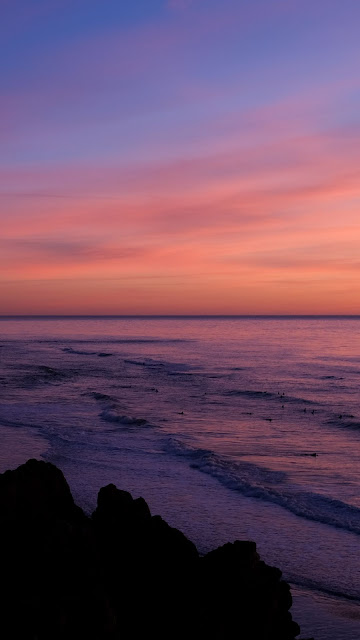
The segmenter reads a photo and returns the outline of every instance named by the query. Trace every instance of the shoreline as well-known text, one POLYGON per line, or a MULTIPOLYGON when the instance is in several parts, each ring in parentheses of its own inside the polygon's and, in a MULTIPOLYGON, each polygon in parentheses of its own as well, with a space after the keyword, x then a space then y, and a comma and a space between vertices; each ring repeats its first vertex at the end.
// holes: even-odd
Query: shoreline
POLYGON ((311 589, 295 585, 289 581, 293 598, 292 614, 299 624, 302 632, 297 640, 301 640, 312 634, 316 640, 327 640, 329 628, 331 628, 332 634, 340 640, 358 640, 359 636, 360 612, 360 602, 357 600, 348 600, 343 597, 330 595, 315 589, 311 589), (346 619, 346 629, 344 632, 344 619, 346 619))

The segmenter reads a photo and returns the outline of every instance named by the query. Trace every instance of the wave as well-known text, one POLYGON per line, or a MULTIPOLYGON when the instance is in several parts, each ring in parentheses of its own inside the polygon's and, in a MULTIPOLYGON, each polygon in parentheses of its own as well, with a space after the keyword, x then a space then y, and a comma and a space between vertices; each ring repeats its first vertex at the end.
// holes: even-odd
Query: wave
POLYGON ((151 358, 139 359, 128 359, 123 360, 127 364, 144 367, 154 371, 159 370, 164 371, 168 376, 175 375, 194 375, 188 371, 195 368, 187 363, 181 363, 155 360, 151 358))
POLYGON ((170 438, 165 446, 167 452, 178 456, 182 456, 188 459, 191 467, 210 475, 230 489, 237 491, 246 496, 273 503, 284 508, 297 516, 346 530, 360 535, 360 509, 347 504, 339 500, 299 489, 295 487, 291 490, 285 483, 286 473, 273 471, 247 462, 235 462, 206 449, 197 449, 174 438, 170 438))
MULTIPOLYGON (((42 339, 29 339, 28 342, 40 344, 159 344, 157 343, 167 344, 190 342, 197 341, 194 339, 172 338, 102 338, 92 338, 80 339, 76 338, 72 339, 58 339, 54 338, 42 339)), ((5 342, 23 342, 23 339, 10 339, 5 342)))
POLYGON ((96 355, 96 352, 92 351, 89 351, 77 350, 71 347, 65 347, 61 350, 64 351, 64 352, 79 355, 96 355))
POLYGON ((114 355, 111 353, 92 351, 87 351, 71 348, 73 347, 65 347, 61 350, 64 352, 77 355, 97 356, 100 357, 108 357, 114 355))
POLYGON ((305 579, 303 578, 299 579, 296 575, 293 575, 287 571, 286 578, 289 583, 294 586, 299 588, 306 589, 330 596, 333 598, 337 598, 358 604, 360 602, 360 598, 359 594, 355 592, 351 593, 346 592, 335 589, 325 585, 321 582, 316 581, 309 578, 305 579))
POLYGON ((89 392, 85 392, 83 395, 89 396, 93 398, 98 401, 110 402, 114 402, 115 398, 107 394, 101 392, 91 391, 89 392))
POLYGON ((185 371, 179 371, 173 370, 175 371, 167 371, 167 375, 170 376, 180 376, 187 377, 191 376, 198 375, 191 372, 185 371))
POLYGON ((21 382, 21 386, 25 388, 29 387, 33 387, 40 384, 58 384, 69 378, 73 377, 76 372, 72 371, 65 371, 44 365, 35 366, 33 365, 25 365, 17 368, 27 372, 20 378, 21 382))
POLYGON ((228 390, 223 393, 224 396, 228 396, 232 397, 236 396, 253 399, 261 399, 272 400, 285 403, 296 403, 312 405, 318 405, 319 403, 305 398, 286 395, 285 393, 264 391, 262 390, 252 390, 234 389, 232 390, 228 390))
POLYGON ((38 368, 39 373, 44 376, 57 378, 58 377, 65 377, 65 372, 58 370, 48 366, 42 365, 41 364, 38 368))
POLYGON ((224 393, 224 395, 233 396, 243 396, 253 398, 279 398, 279 395, 271 392, 254 390, 229 390, 224 393))
POLYGON ((120 424, 126 426, 150 426, 147 420, 143 418, 138 418, 121 414, 115 407, 110 409, 106 409, 101 412, 100 415, 101 418, 106 421, 120 424))
POLYGON ((105 393, 95 391, 91 391, 83 394, 93 398, 101 404, 104 408, 99 414, 102 419, 108 422, 117 423, 126 426, 151 426, 145 418, 140 418, 126 415, 121 411, 117 405, 117 399, 110 395, 105 393))
POLYGON ((39 424, 37 424, 29 422, 24 422, 17 420, 12 420, 1 416, 0 421, 1 426, 3 426, 13 428, 28 429, 32 429, 39 430, 40 428, 39 424))
POLYGON ((138 366, 144 366, 142 367, 149 366, 145 361, 139 361, 127 359, 126 359, 123 361, 127 364, 130 364, 138 366))
MULTIPOLYGON (((160 369, 165 370, 166 368, 170 369, 176 366, 182 366, 180 365, 175 365, 172 363, 159 361, 149 358, 145 359, 140 359, 142 360, 134 359, 125 359, 124 362, 132 365, 145 367, 154 370, 160 369)), ((183 365, 186 366, 188 365, 183 365)))
POLYGON ((350 416, 340 416, 337 418, 332 418, 326 422, 326 424, 342 428, 342 429, 355 430, 355 431, 360 430, 360 421, 356 420, 357 421, 351 420, 350 416))

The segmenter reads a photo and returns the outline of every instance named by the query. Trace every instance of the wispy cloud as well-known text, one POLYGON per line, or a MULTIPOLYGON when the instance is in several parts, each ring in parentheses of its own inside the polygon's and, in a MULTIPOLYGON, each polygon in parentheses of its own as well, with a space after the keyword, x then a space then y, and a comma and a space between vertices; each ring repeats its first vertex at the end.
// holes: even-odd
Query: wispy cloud
POLYGON ((177 0, 148 4, 140 19, 128 4, 111 2, 112 21, 101 12, 101 25, 88 14, 85 22, 79 19, 86 2, 46 3, 41 0, 26 8, 24 0, 6 4, 5 22, 24 36, 15 49, 8 40, 1 85, 0 147, 0 273, 6 310, 33 309, 93 311, 209 312, 360 311, 359 266, 360 139, 357 20, 360 10, 354 2, 347 14, 336 0, 325 3, 255 0, 251 3, 232 0, 177 0), (64 5, 67 28, 50 37, 59 5, 64 5), (340 282, 345 290, 342 298, 334 283, 340 282))

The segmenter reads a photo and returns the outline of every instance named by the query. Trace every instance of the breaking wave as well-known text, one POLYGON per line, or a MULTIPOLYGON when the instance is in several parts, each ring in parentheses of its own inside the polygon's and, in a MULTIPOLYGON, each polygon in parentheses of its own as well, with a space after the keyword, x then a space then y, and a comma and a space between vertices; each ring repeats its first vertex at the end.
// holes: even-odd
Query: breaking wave
POLYGON ((106 421, 120 424, 124 426, 150 426, 146 419, 142 418, 138 418, 121 414, 115 407, 110 409, 104 409, 100 414, 101 418, 106 421))
POLYGON ((191 467, 210 475, 230 489, 239 492, 245 496, 255 498, 276 504, 298 516, 304 518, 346 530, 360 535, 360 509, 337 500, 315 493, 302 490, 295 487, 291 490, 284 482, 286 475, 282 472, 273 471, 247 462, 234 462, 209 450, 195 448, 180 441, 175 438, 170 438, 164 447, 169 454, 186 457, 191 467))

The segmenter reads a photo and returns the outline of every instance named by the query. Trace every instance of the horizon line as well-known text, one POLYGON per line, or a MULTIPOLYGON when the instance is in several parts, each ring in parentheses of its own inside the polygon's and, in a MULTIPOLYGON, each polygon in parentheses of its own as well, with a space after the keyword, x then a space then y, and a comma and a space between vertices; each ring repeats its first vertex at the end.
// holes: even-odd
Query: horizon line
POLYGON ((89 318, 174 318, 360 318, 360 314, 0 314, 0 320, 5 319, 13 319, 17 318, 21 319, 58 318, 68 319, 73 318, 80 318, 84 319, 89 318))

